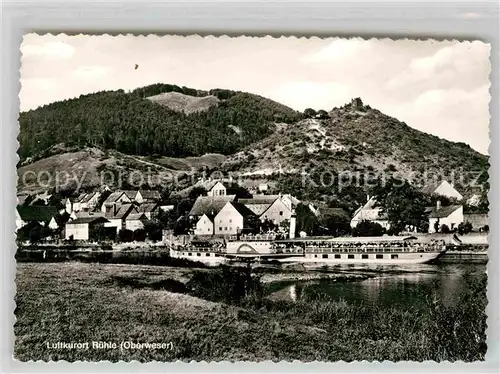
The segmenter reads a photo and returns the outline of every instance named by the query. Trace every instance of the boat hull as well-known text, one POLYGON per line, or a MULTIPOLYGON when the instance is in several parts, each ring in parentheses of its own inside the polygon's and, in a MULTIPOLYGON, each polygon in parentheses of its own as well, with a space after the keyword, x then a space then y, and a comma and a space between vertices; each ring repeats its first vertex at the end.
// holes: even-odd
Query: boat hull
POLYGON ((317 254, 307 254, 303 257, 290 257, 277 259, 278 261, 286 263, 309 263, 334 264, 388 264, 392 265, 405 264, 421 264, 430 263, 436 260, 444 254, 444 250, 443 252, 404 252, 396 253, 392 252, 382 253, 339 253, 317 254))

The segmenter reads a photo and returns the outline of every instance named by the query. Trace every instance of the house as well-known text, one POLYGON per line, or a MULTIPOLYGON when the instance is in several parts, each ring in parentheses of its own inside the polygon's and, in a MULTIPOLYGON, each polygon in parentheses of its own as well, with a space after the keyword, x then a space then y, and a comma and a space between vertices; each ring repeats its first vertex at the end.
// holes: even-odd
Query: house
POLYGON ((225 196, 201 196, 197 198, 194 204, 189 213, 189 217, 192 219, 198 219, 205 214, 215 216, 228 202, 237 200, 235 195, 227 195, 225 196))
POLYGON ((258 188, 259 192, 264 193, 262 192, 267 192, 269 188, 268 184, 266 183, 262 183, 258 185, 258 188))
POLYGON ((215 216, 208 214, 203 214, 196 223, 194 233, 196 235, 213 235, 214 233, 214 218, 215 216))
POLYGON ((239 199, 238 201, 243 204, 255 214, 258 216, 261 221, 269 220, 279 225, 282 222, 291 218, 293 210, 300 202, 299 200, 289 194, 285 195, 278 194, 280 195, 255 195, 250 199, 239 199))
POLYGON ((334 217, 338 222, 349 222, 350 218, 349 213, 345 210, 342 208, 328 207, 327 205, 321 204, 315 209, 315 214, 321 221, 330 217, 334 217))
POLYGON ((65 228, 65 239, 82 240, 88 240, 93 237, 93 233, 100 228, 103 228, 109 221, 101 215, 88 215, 83 217, 77 218, 73 220, 66 223, 65 228))
POLYGON ((253 195, 253 197, 248 199, 239 199, 238 201, 243 204, 249 209, 256 215, 260 217, 276 200, 280 198, 280 195, 253 195))
POLYGON ((475 231, 483 231, 487 225, 488 226, 489 226, 489 222, 488 213, 470 213, 468 214, 464 214, 464 222, 469 223, 472 225, 472 230, 475 231))
POLYGON ((53 206, 24 205, 23 205, 18 205, 16 211, 16 229, 19 229, 27 224, 31 222, 38 222, 41 226, 46 226, 52 229, 57 229, 58 227, 55 217, 57 214, 57 208, 53 206))
MULTIPOLYGON (((119 204, 126 203, 130 203, 134 200, 129 197, 130 193, 128 194, 123 191, 115 191, 109 195, 103 203, 101 207, 101 211, 104 212, 108 211, 108 209, 114 205, 119 204)), ((135 199, 135 194, 134 197, 135 199)))
POLYGON ((154 203, 142 203, 142 204, 137 207, 137 208, 140 213, 144 213, 148 220, 156 219, 157 218, 160 210, 160 206, 158 204, 154 203))
POLYGON ((249 192, 244 188, 239 185, 231 179, 227 180, 219 179, 213 179, 209 178, 208 180, 203 180, 194 185, 195 188, 200 187, 206 190, 206 195, 214 197, 217 196, 221 196, 236 195, 237 198, 247 198, 251 196, 249 192))
POLYGON ((135 197, 135 201, 140 204, 147 203, 154 203, 158 202, 161 198, 159 191, 153 190, 139 190, 136 195, 135 197))
POLYGON ((452 230, 456 229, 460 223, 464 222, 463 206, 459 205, 441 206, 441 202, 438 201, 435 207, 426 207, 426 213, 428 213, 429 221, 429 233, 434 233, 437 231, 435 229, 436 225, 440 228, 444 225, 448 226, 449 229, 452 230))
POLYGON ((134 231, 138 229, 144 229, 145 225, 149 222, 149 220, 144 213, 135 213, 131 212, 133 213, 128 214, 125 219, 125 228, 129 230, 134 231))
POLYGON ((280 225, 283 221, 288 220, 292 217, 293 211, 291 201, 286 198, 281 197, 277 199, 258 217, 262 221, 268 220, 271 221, 275 224, 280 225))
POLYGON ((101 194, 98 190, 94 192, 88 193, 83 196, 80 200, 79 202, 80 208, 80 210, 93 210, 97 205, 101 194))
POLYGON ((377 206, 377 202, 375 198, 369 196, 365 205, 357 209, 354 214, 350 224, 352 228, 355 228, 360 222, 365 220, 377 223, 387 230, 390 226, 388 218, 386 213, 382 211, 381 207, 377 206))
POLYGON ((105 227, 116 227, 117 233, 125 227, 125 221, 128 215, 132 213, 139 213, 137 209, 133 204, 129 203, 124 203, 122 204, 114 204, 109 207, 105 213, 105 217, 109 222, 105 223, 105 227))
POLYGON ((425 194, 432 195, 437 195, 457 199, 462 201, 463 197, 454 187, 454 186, 445 180, 440 181, 433 181, 428 183, 423 187, 421 191, 425 194))
POLYGON ((215 235, 234 235, 247 230, 255 228, 258 218, 251 210, 241 203, 233 201, 228 201, 215 217, 214 222, 215 235))

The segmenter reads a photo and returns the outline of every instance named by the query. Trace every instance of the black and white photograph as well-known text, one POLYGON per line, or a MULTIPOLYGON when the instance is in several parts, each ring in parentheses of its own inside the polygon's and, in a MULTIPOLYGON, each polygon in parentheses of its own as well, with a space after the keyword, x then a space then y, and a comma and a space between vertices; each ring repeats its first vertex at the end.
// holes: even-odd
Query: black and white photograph
POLYGON ((487 351, 487 308, 489 212, 490 43, 480 40, 340 37, 63 34, 27 33, 21 43, 17 177, 14 359, 21 361, 153 362, 288 361, 312 362, 399 361, 484 362, 487 351))

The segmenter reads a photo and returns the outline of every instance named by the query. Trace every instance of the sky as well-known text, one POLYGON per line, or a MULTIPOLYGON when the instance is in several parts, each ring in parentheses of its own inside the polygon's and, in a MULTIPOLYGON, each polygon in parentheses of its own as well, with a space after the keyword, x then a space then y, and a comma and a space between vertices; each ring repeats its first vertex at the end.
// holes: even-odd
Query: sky
POLYGON ((200 89, 224 88, 250 92, 270 98, 301 111, 308 108, 329 110, 343 105, 356 97, 362 98, 363 102, 419 130, 454 141, 464 142, 483 154, 487 154, 489 145, 489 103, 490 45, 479 41, 393 40, 389 39, 268 37, 132 36, 44 35, 26 34, 21 45, 21 78, 20 107, 22 112, 39 106, 93 92, 120 89, 128 90, 155 83, 166 83, 200 89))

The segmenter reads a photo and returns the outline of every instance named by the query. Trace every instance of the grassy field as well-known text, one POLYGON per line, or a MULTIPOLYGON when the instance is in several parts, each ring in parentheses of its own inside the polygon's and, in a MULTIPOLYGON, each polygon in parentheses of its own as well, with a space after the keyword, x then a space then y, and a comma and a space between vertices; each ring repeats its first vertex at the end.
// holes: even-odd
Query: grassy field
POLYGON ((300 360, 304 361, 403 360, 458 360, 471 361, 484 359, 486 349, 484 305, 486 300, 482 292, 475 293, 458 308, 449 309, 435 303, 431 313, 389 308, 376 310, 337 302, 295 302, 261 300, 254 304, 227 305, 190 296, 184 286, 195 272, 211 272, 216 270, 197 270, 151 266, 68 263, 18 263, 17 278, 15 341, 14 355, 18 360, 112 360, 167 361, 178 360, 300 360), (47 347, 47 343, 86 341, 172 343, 174 349, 64 349, 47 347))

